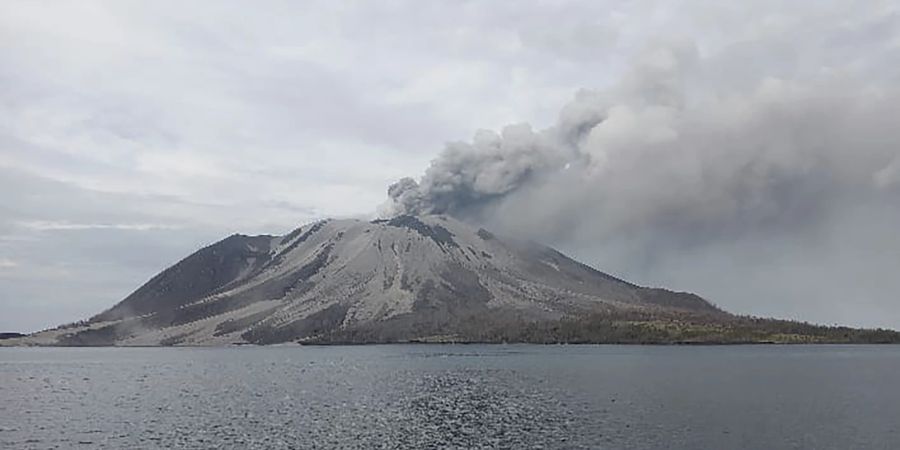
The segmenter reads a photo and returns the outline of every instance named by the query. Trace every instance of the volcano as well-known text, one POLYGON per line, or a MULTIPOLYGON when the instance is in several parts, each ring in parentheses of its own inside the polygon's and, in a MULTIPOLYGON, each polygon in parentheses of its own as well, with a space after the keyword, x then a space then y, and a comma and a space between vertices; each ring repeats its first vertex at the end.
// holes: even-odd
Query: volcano
POLYGON ((115 306, 89 319, 15 340, 24 345, 205 345, 299 343, 483 342, 735 342, 788 339, 799 341, 889 341, 897 338, 895 332, 816 327, 792 322, 736 317, 718 308, 697 295, 639 286, 603 273, 538 243, 504 238, 443 215, 415 216, 404 215, 385 220, 323 220, 297 229, 283 236, 249 236, 236 234, 199 250, 157 275, 115 306), (842 329, 847 338, 837 338, 842 329))

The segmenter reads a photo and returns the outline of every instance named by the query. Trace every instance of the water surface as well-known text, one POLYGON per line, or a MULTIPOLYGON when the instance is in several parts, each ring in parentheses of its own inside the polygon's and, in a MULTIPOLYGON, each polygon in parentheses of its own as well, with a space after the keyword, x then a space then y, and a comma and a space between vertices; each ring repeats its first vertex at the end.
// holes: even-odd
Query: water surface
POLYGON ((470 345, 396 345, 388 346, 188 348, 0 348, 0 448, 439 448, 815 448, 819 449, 900 448, 900 346, 728 346, 718 347, 470 345))

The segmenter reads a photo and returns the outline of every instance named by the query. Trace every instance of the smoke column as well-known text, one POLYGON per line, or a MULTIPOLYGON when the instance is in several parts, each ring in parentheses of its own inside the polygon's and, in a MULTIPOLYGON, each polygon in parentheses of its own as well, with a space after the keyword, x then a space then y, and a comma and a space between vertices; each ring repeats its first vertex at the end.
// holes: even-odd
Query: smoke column
POLYGON ((900 266, 900 100, 896 82, 863 80, 851 73, 823 72, 804 79, 763 78, 743 87, 714 82, 716 67, 702 60, 690 43, 648 49, 619 84, 597 91, 583 90, 561 111, 556 125, 537 131, 527 124, 508 125, 499 132, 478 131, 471 142, 450 142, 418 179, 405 178, 390 186, 381 214, 446 214, 502 232, 557 245, 597 267, 650 284, 667 284, 697 292, 739 312, 805 317, 822 322, 854 321, 855 311, 878 309, 894 312, 876 325, 900 326, 896 273, 900 266))

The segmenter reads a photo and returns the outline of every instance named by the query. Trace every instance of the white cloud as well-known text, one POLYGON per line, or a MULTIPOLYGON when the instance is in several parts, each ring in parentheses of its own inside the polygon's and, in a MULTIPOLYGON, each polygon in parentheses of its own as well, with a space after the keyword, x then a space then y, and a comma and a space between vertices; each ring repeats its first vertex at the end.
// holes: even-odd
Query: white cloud
POLYGON ((144 223, 79 223, 48 221, 21 221, 16 224, 27 229, 39 231, 61 231, 84 230, 123 230, 136 231, 159 230, 176 230, 181 228, 175 225, 144 223))

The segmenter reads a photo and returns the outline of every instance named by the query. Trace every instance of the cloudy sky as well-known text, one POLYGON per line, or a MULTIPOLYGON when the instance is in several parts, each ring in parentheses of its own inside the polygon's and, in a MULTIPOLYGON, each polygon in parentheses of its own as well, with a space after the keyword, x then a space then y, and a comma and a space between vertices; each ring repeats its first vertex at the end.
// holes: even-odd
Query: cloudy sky
POLYGON ((445 212, 556 246, 599 268, 642 283, 693 291, 734 312, 858 325, 900 327, 900 126, 900 6, 895 2, 640 1, 528 2, 503 2, 60 2, 4 1, 0 11, 0 331, 31 331, 87 317, 112 305, 157 272, 200 247, 235 232, 279 234, 319 217, 370 216, 400 210, 445 212), (387 186, 406 176, 418 182, 402 196, 388 202, 387 186))

